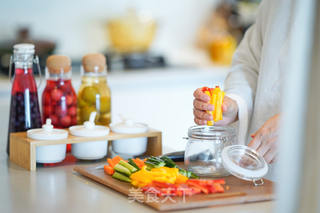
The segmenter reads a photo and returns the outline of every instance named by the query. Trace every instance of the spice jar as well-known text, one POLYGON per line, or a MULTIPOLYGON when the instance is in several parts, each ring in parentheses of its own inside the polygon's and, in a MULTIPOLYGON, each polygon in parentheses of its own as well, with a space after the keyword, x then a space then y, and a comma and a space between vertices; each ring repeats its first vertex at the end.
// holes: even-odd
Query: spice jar
MULTIPOLYGON (((36 162, 39 163, 55 163, 60 162, 64 160, 66 155, 66 144, 56 144, 58 145, 37 146, 36 149, 36 162)), ((54 129, 52 124, 51 123, 51 119, 47 119, 45 124, 40 128, 28 130, 27 133, 28 138, 30 138, 36 140, 44 140, 48 141, 65 139, 68 137, 68 132, 65 130, 58 129, 54 129)))
POLYGON ((53 55, 48 58, 46 64, 46 74, 47 84, 43 92, 42 96, 42 100, 43 122, 48 118, 52 119, 52 123, 55 128, 66 128, 77 124, 77 99, 76 94, 71 83, 71 61, 69 57, 60 55, 53 55))
POLYGON ((89 120, 83 123, 83 125, 78 125, 70 127, 69 130, 72 135, 79 137, 87 137, 89 141, 85 142, 72 144, 72 153, 76 158, 84 160, 95 160, 100 159, 106 156, 107 154, 108 144, 108 140, 95 141, 91 141, 90 138, 95 137, 101 137, 106 136, 108 135, 110 131, 108 127, 99 125, 95 125, 94 121, 97 113, 93 111, 90 115, 89 120))
MULTIPOLYGON (((115 154, 125 158, 131 158, 135 156, 138 156, 146 152, 147 148, 147 137, 140 137, 138 138, 133 138, 123 139, 113 140, 112 143, 112 151, 116 153, 115 154)), ((133 120, 129 120, 123 119, 123 121, 119 123, 111 124, 110 125, 112 132, 123 134, 135 134, 144 133, 148 131, 149 129, 148 125, 143 123, 135 122, 133 120)))
POLYGON ((95 123, 102 125, 109 125, 111 120, 111 97, 110 90, 108 86, 107 81, 106 59, 104 55, 100 54, 88 54, 83 57, 82 62, 82 66, 81 70, 82 74, 82 83, 79 90, 78 95, 78 123, 82 123, 88 120, 92 112, 97 112, 95 123))
POLYGON ((230 174, 225 169, 223 165, 221 155, 223 148, 232 145, 236 143, 236 135, 234 129, 230 127, 204 126, 191 126, 188 131, 188 142, 186 146, 185 155, 185 164, 189 170, 195 173, 200 176, 208 176, 215 177, 226 176, 230 174))

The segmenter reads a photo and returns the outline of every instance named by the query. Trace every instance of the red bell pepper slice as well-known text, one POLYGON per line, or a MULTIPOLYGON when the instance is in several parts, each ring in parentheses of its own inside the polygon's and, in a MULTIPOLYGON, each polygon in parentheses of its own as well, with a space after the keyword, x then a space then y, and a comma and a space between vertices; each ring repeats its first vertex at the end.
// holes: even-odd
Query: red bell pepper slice
POLYGON ((210 91, 210 88, 208 87, 202 87, 202 92, 209 91, 210 91))
POLYGON ((217 183, 214 183, 213 185, 215 188, 216 192, 221 193, 225 192, 224 191, 224 189, 222 185, 217 183))
POLYGON ((218 183, 223 185, 226 184, 225 179, 217 179, 212 181, 215 183, 218 183))
POLYGON ((206 187, 194 182, 188 182, 187 184, 192 187, 200 189, 203 193, 208 194, 209 192, 209 191, 206 187))

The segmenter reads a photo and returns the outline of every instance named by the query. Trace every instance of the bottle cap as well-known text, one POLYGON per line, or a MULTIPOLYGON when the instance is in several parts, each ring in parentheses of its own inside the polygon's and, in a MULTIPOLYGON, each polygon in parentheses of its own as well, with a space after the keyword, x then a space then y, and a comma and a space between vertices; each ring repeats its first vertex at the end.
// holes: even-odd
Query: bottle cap
POLYGON ((41 127, 43 128, 31 129, 27 131, 27 136, 30 138, 37 140, 56 140, 65 139, 68 137, 68 133, 66 130, 58 129, 54 129, 52 124, 51 123, 51 119, 47 118, 49 119, 46 119, 46 124, 45 124, 41 127))
POLYGON ((14 52, 14 53, 23 54, 34 54, 35 50, 35 45, 30 43, 19 43, 21 44, 16 44, 13 46, 14 52))
POLYGON ((99 53, 91 53, 93 54, 88 54, 86 55, 82 58, 82 62, 83 68, 85 72, 92 72, 96 73, 105 71, 106 67, 106 57, 103 55, 99 53))
POLYGON ((47 58, 46 65, 48 69, 49 73, 54 74, 59 74, 68 73, 71 69, 71 60, 68 56, 60 55, 52 55, 47 58))
POLYGON ((110 124, 110 127, 113 132, 125 134, 135 134, 147 132, 149 129, 148 125, 143 123, 133 121, 133 120, 122 118, 122 122, 113 124, 114 123, 110 124))
POLYGON ((71 134, 75 136, 84 137, 99 137, 108 135, 110 131, 108 127, 105 126, 95 125, 94 120, 95 120, 96 112, 92 112, 90 115, 89 121, 84 122, 84 124, 83 125, 79 125, 73 126, 69 128, 71 134))
POLYGON ((243 145, 232 145, 230 146, 226 146, 222 151, 221 158, 222 156, 222 162, 225 169, 233 175, 239 178, 244 180, 253 181, 254 185, 263 185, 263 177, 267 174, 268 170, 268 165, 264 159, 260 154, 251 148, 247 146, 243 145))

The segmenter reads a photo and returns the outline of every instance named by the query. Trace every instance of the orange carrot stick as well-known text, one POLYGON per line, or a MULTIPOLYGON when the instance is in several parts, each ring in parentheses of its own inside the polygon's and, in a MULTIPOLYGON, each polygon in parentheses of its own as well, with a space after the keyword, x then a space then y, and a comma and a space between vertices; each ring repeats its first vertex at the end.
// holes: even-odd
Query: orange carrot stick
POLYGON ((105 165, 104 168, 105 173, 107 173, 109 175, 113 175, 114 171, 114 170, 111 166, 107 165, 105 165))

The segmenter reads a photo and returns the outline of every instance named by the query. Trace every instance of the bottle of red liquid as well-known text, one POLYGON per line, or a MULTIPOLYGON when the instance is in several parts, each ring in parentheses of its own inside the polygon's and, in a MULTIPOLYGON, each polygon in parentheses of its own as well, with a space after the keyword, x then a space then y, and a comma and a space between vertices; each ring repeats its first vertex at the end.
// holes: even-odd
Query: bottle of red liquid
MULTIPOLYGON (((69 57, 60 55, 53 55, 48 58, 46 64, 46 75, 47 83, 42 95, 42 99, 43 123, 47 118, 51 118, 52 124, 55 128, 67 128, 77 124, 77 97, 72 85, 71 80, 71 61, 69 57)), ((71 145, 67 145, 67 152, 71 150, 71 145)))
POLYGON ((37 57, 34 57, 35 49, 34 44, 18 44, 13 46, 14 50, 13 57, 11 58, 10 71, 10 78, 11 76, 12 67, 14 67, 14 76, 11 94, 10 114, 9 123, 8 136, 7 153, 10 154, 10 132, 16 132, 25 131, 29 129, 36 128, 40 128, 42 124, 41 120, 38 100, 37 87, 34 77, 33 72, 33 67, 35 63, 38 68, 39 73, 41 73, 39 65, 39 61, 37 57))

